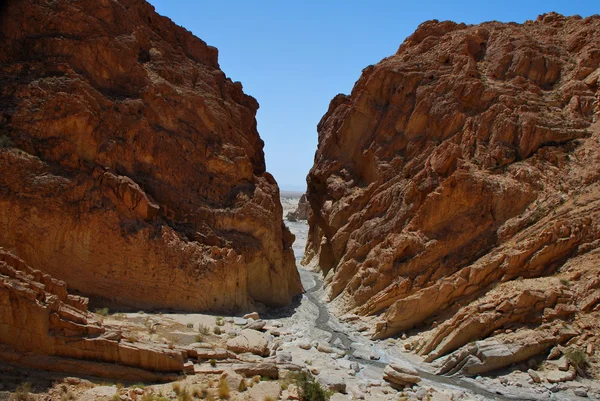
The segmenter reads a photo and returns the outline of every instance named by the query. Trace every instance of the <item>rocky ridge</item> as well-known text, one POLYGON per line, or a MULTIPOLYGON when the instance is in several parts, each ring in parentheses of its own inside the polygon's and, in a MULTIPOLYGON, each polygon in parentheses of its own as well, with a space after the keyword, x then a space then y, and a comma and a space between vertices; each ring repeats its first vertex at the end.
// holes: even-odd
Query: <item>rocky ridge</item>
POLYGON ((303 263, 322 269, 332 306, 339 314, 350 312, 373 317, 373 338, 413 334, 410 348, 445 367, 441 371, 483 372, 525 361, 560 344, 576 347, 598 347, 598 246, 600 242, 600 175, 595 167, 600 160, 600 101, 600 17, 565 17, 552 12, 523 24, 491 22, 474 26, 438 21, 425 22, 402 44, 396 54, 364 69, 350 96, 337 95, 319 124, 319 144, 314 165, 307 178, 311 211, 308 241, 303 263), (499 346, 510 344, 493 363, 484 363, 494 340, 499 346), (455 352, 448 360, 438 359, 455 352))
POLYGON ((13 252, 32 266, 68 283, 70 289, 110 305, 161 309, 230 311, 247 310, 261 305, 283 306, 302 290, 291 247, 294 238, 283 224, 278 186, 265 168, 263 143, 257 133, 255 115, 259 104, 219 69, 216 50, 158 13, 144 0, 61 1, 8 1, 0 13, 0 192, 0 245, 13 252))

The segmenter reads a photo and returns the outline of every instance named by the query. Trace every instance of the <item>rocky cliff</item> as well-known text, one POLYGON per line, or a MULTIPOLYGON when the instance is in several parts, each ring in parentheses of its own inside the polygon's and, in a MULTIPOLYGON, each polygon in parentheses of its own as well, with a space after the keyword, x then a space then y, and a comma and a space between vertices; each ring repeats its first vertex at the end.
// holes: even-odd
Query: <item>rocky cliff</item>
MULTIPOLYGON (((491 22, 473 26, 450 22, 426 21, 401 45, 396 54, 364 70, 349 96, 337 95, 318 126, 319 142, 314 165, 308 176, 308 197, 312 210, 305 263, 319 266, 326 278, 330 298, 337 311, 378 316, 373 335, 378 338, 423 331, 415 345, 430 361, 487 336, 514 347, 497 367, 528 358, 558 343, 581 344, 598 342, 600 211, 600 127, 593 123, 600 118, 600 17, 565 17, 551 12, 525 24, 491 22), (527 334, 521 330, 535 330, 535 335, 527 334)), ((474 373, 486 370, 475 366, 487 357, 481 348, 465 348, 444 371, 469 367, 474 373)))
POLYGON ((136 308, 172 308, 182 310, 244 310, 259 302, 271 306, 285 305, 302 290, 291 247, 294 238, 283 224, 278 185, 265 169, 263 143, 257 133, 255 115, 259 104, 218 68, 217 50, 157 13, 143 0, 23 1, 7 1, 0 14, 0 245, 14 252, 32 266, 68 283, 69 288, 85 295, 136 308))

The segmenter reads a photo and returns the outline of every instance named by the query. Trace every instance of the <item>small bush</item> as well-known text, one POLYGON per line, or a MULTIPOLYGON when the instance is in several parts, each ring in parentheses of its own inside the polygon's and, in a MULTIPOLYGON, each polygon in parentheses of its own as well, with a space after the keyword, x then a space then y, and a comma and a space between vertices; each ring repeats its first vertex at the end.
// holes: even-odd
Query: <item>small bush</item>
POLYGON ((177 382, 176 382, 172 384, 172 388, 176 395, 179 395, 181 391, 181 384, 177 382))
POLYGON ((197 334, 195 337, 195 342, 203 342, 205 338, 204 335, 200 334, 197 334))
POLYGON ((252 379, 254 383, 259 383, 261 380, 261 376, 259 375, 254 375, 252 379))
POLYGON ((193 325, 194 327, 193 323, 188 323, 187 326, 187 328, 189 328, 193 329, 193 325))
POLYGON ((213 331, 215 331, 213 332, 217 335, 223 334, 222 333, 221 327, 217 326, 215 326, 213 331))
POLYGON ((565 279, 560 279, 560 283, 568 287, 570 287, 570 281, 565 279))
POLYGON ((264 401, 276 401, 276 399, 270 396, 265 396, 264 399, 264 401))
POLYGON ((216 317, 216 325, 219 326, 224 326, 225 323, 224 318, 219 316, 220 317, 216 317))
POLYGON ((584 351, 580 348, 569 348, 564 351, 565 355, 570 364, 574 366, 577 369, 583 370, 587 367, 588 363, 587 356, 584 351))
POLYGON ((121 401, 121 399, 119 395, 118 394, 114 394, 111 399, 111 401, 121 401))
POLYGON ((298 386, 300 390, 304 401, 328 401, 331 395, 329 390, 324 389, 319 383, 315 381, 314 377, 305 372, 301 371, 291 376, 298 386))
POLYGON ((243 392, 247 390, 248 386, 247 388, 246 380, 244 379, 243 378, 240 382, 238 389, 239 392, 243 392))
POLYGON ((10 396, 10 401, 30 401, 34 399, 31 395, 30 393, 31 389, 31 383, 27 382, 24 382, 17 387, 14 393, 10 396))
POLYGON ((70 391, 67 391, 66 393, 61 396, 61 401, 71 401, 76 400, 76 397, 74 393, 70 391))
POLYGON ((228 399, 230 396, 230 391, 229 386, 226 380, 222 378, 219 382, 218 393, 220 399, 228 399))
POLYGON ((105 317, 109 315, 109 309, 105 307, 103 308, 96 308, 94 312, 99 315, 104 316, 106 316, 105 317))
POLYGON ((192 401, 192 396, 190 392, 185 388, 183 388, 178 395, 177 398, 178 401, 192 401))
POLYGON ((210 334, 210 327, 199 323, 199 325, 198 329, 199 333, 205 336, 210 334))

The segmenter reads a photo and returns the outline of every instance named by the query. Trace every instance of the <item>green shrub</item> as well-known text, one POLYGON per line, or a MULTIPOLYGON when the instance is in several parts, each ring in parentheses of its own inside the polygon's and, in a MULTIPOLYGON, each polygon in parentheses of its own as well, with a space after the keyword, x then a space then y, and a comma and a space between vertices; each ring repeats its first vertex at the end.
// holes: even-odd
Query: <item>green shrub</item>
POLYGON ((198 329, 199 333, 205 336, 210 334, 210 327, 199 323, 199 327, 198 329))
POLYGON ((565 355, 570 364, 577 369, 583 370, 587 367, 588 363, 587 356, 584 351, 580 348, 569 348, 564 351, 565 355))
POLYGON ((304 401, 326 401, 330 399, 331 394, 329 390, 325 389, 310 375, 306 372, 302 371, 292 375, 292 378, 296 383, 300 390, 304 401))
POLYGON ((105 317, 109 315, 109 309, 105 307, 106 308, 99 308, 95 309, 95 313, 105 317))
POLYGON ((220 317, 216 317, 216 325, 219 326, 224 326, 225 323, 224 318, 219 316, 220 317))

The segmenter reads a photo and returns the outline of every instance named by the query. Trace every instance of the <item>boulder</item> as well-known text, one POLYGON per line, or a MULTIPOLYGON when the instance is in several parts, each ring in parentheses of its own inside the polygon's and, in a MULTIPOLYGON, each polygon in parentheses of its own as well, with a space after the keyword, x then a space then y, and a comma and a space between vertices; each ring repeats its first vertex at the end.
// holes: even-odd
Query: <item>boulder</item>
POLYGON ((575 380, 577 374, 575 368, 571 368, 567 371, 555 370, 545 373, 546 380, 550 383, 558 383, 575 380))
POLYGON ((266 336, 260 332, 250 329, 244 329, 237 337, 227 340, 227 349, 236 353, 242 353, 249 352, 261 356, 269 356, 269 351, 268 342, 266 336))
POLYGON ((401 388, 415 384, 421 381, 418 371, 406 362, 398 360, 396 360, 387 365, 384 369, 383 379, 390 383, 393 386, 401 388))
POLYGON ((252 386, 247 392, 249 400, 260 400, 260 401, 268 399, 277 400, 279 399, 282 391, 281 384, 275 381, 262 381, 252 386))
POLYGON ((346 393, 346 385, 345 381, 346 381, 344 377, 339 375, 334 372, 321 372, 317 377, 317 381, 326 388, 334 392, 346 393))

